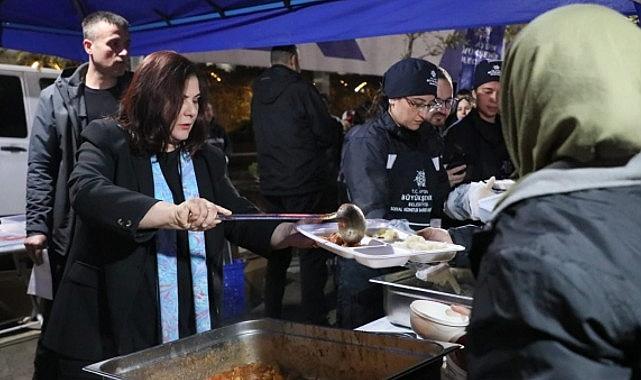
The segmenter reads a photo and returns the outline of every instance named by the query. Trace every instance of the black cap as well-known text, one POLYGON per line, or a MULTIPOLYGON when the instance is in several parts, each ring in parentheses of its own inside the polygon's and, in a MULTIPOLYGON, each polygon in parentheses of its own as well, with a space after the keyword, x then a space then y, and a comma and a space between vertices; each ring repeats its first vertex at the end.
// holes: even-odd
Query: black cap
POLYGON ((473 85, 475 89, 484 84, 493 81, 500 81, 502 61, 492 61, 482 60, 475 68, 474 77, 474 81, 473 85))
POLYGON ((393 64, 385 73, 383 79, 383 91, 388 98, 397 98, 409 96, 436 95, 438 82, 437 75, 438 70, 437 66, 423 59, 407 58, 393 64))

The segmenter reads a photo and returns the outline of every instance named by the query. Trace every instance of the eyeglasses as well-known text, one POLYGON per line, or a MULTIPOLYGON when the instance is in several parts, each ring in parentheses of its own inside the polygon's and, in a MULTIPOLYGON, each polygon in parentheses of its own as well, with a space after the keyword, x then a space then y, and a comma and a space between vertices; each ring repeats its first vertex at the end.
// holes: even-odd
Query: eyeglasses
POLYGON ((417 103, 413 100, 409 98, 405 97, 406 102, 413 108, 419 112, 421 111, 428 112, 441 108, 450 111, 455 107, 457 103, 457 99, 453 98, 444 99, 436 98, 427 103, 423 104, 417 103))

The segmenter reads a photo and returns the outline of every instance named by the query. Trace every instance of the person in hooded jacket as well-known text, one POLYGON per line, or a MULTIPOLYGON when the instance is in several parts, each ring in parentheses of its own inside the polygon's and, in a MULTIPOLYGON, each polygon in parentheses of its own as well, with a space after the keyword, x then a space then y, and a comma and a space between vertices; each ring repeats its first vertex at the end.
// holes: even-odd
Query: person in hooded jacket
POLYGON ((33 124, 29 152, 26 199, 26 223, 27 237, 25 241, 26 251, 40 265, 43 249, 47 248, 52 269, 53 287, 55 292, 64 266, 64 259, 73 227, 67 182, 76 159, 75 155, 80 144, 79 134, 90 121, 114 114, 117 110, 119 98, 131 78, 131 73, 127 71, 129 66, 129 43, 128 22, 120 16, 109 12, 97 12, 87 16, 83 21, 83 45, 89 56, 89 61, 76 68, 66 70, 49 86, 42 91, 33 124))
MULTIPOLYGON (((408 58, 395 63, 384 74, 382 87, 383 99, 376 115, 364 124, 352 128, 346 135, 342 153, 341 178, 344 183, 349 201, 360 207, 367 219, 407 219, 413 227, 428 226, 431 219, 441 218, 443 202, 449 190, 448 176, 441 162, 441 144, 427 144, 421 127, 432 127, 424 124, 434 107, 442 107, 442 101, 437 101, 437 66, 422 59, 408 58)), ((351 260, 339 258, 338 315, 340 326, 354 328, 383 315, 382 303, 383 299, 382 290, 378 285, 370 284, 368 279, 391 271, 367 268, 351 260)))
MULTIPOLYGON (((327 191, 328 186, 335 186, 336 180, 329 177, 330 165, 327 161, 326 151, 333 146, 341 145, 342 125, 331 116, 320 94, 312 84, 302 78, 300 74, 299 56, 295 44, 271 48, 271 66, 254 81, 251 107, 252 121, 255 137, 261 194, 268 203, 268 212, 321 213, 336 211, 335 191, 327 191)), ((329 254, 321 249, 300 252, 302 305, 303 318, 309 322, 325 324, 327 311, 324 289, 328 274, 326 264, 329 254)), ((291 260, 291 252, 282 252, 268 260, 265 288, 265 312, 268 317, 281 318, 282 299, 286 282, 286 272, 291 260)))
POLYGON ((641 280, 637 265, 641 260, 641 106, 641 30, 624 16, 608 8, 592 5, 570 5, 549 12, 535 19, 520 32, 509 51, 505 62, 501 100, 503 135, 520 179, 497 207, 492 224, 475 241, 471 257, 477 280, 470 324, 468 328, 468 370, 470 379, 627 379, 640 377, 641 315, 641 280), (593 32, 598 22, 598 33, 593 32))
MULTIPOLYGON (((36 265, 43 265, 43 250, 47 249, 51 273, 52 293, 55 297, 63 272, 75 222, 74 215, 69 198, 68 180, 75 163, 82 130, 92 121, 117 112, 119 99, 131 79, 129 68, 129 43, 128 22, 122 17, 110 12, 100 11, 88 15, 82 22, 83 46, 90 60, 78 67, 64 70, 54 83, 41 92, 33 123, 30 139, 26 189, 26 230, 25 249, 36 265)), ((34 364, 34 379, 44 378, 53 379, 51 367, 55 361, 39 341, 34 364)), ((42 302, 40 310, 43 316, 43 332, 47 327, 51 303, 48 299, 42 302)))

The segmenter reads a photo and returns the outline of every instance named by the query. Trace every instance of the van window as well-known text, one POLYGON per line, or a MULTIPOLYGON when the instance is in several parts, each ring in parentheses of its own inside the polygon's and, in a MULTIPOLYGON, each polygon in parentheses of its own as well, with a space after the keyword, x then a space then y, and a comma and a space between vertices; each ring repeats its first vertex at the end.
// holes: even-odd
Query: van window
POLYGON ((55 78, 40 78, 39 80, 39 84, 40 90, 42 90, 44 89, 55 82, 55 78))
POLYGON ((19 77, 14 76, 0 75, 0 137, 23 138, 27 137, 27 127, 24 106, 23 93, 19 77))

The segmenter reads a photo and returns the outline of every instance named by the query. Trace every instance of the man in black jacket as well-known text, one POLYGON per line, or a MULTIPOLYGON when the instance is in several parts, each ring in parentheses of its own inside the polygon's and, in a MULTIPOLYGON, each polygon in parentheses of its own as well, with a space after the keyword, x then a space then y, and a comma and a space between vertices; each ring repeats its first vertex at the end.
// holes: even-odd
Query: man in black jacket
MULTIPOLYGON (((76 153, 80 144, 80 132, 90 121, 115 113, 118 108, 118 101, 129 80, 129 43, 128 22, 120 16, 109 12, 96 12, 86 17, 82 23, 84 48, 90 61, 74 69, 65 70, 52 85, 42 91, 34 120, 30 142, 27 178, 26 201, 26 227, 27 237, 24 243, 28 254, 36 264, 42 264, 42 250, 47 248, 51 269, 54 295, 63 272, 69 243, 74 226, 74 219, 69 200, 67 181, 76 161, 76 153)), ((34 378, 50 375, 49 360, 39 347, 36 357, 34 378)), ((44 304, 42 310, 46 325, 50 304, 44 304)))
POLYGON ((445 140, 446 145, 445 152, 446 165, 451 168, 462 164, 466 165, 466 175, 463 182, 475 182, 488 179, 493 176, 497 179, 506 179, 513 173, 513 167, 502 137, 498 98, 501 90, 500 80, 501 66, 501 61, 488 62, 484 60, 476 66, 474 76, 474 96, 478 105, 466 117, 448 129, 445 140))
MULTIPOLYGON (((440 151, 441 156, 445 149, 445 142, 444 137, 448 120, 449 120, 453 110, 456 106, 456 100, 453 96, 453 83, 450 75, 443 67, 438 67, 437 74, 438 84, 436 97, 433 105, 429 110, 425 121, 428 125, 422 128, 427 136, 424 142, 428 144, 437 145, 434 149, 440 151)), ((446 169, 450 186, 454 186, 464 180, 466 166, 462 163, 461 165, 449 166, 446 169)))
MULTIPOLYGON (((314 86, 301 78, 297 48, 293 45, 273 47, 271 51, 271 67, 259 76, 253 84, 252 118, 257 150, 261 193, 270 204, 272 212, 327 212, 336 210, 337 201, 326 196, 332 192, 326 191, 328 183, 334 182, 329 176, 325 152, 332 146, 340 143, 341 126, 329 113, 319 93, 314 86)), ((323 289, 327 278, 326 252, 320 250, 316 252, 301 252, 302 308, 305 320, 316 323, 326 323, 326 313, 323 289)), ((268 262, 265 290, 265 312, 268 317, 280 318, 287 269, 291 260, 291 253, 275 255, 268 262)))

